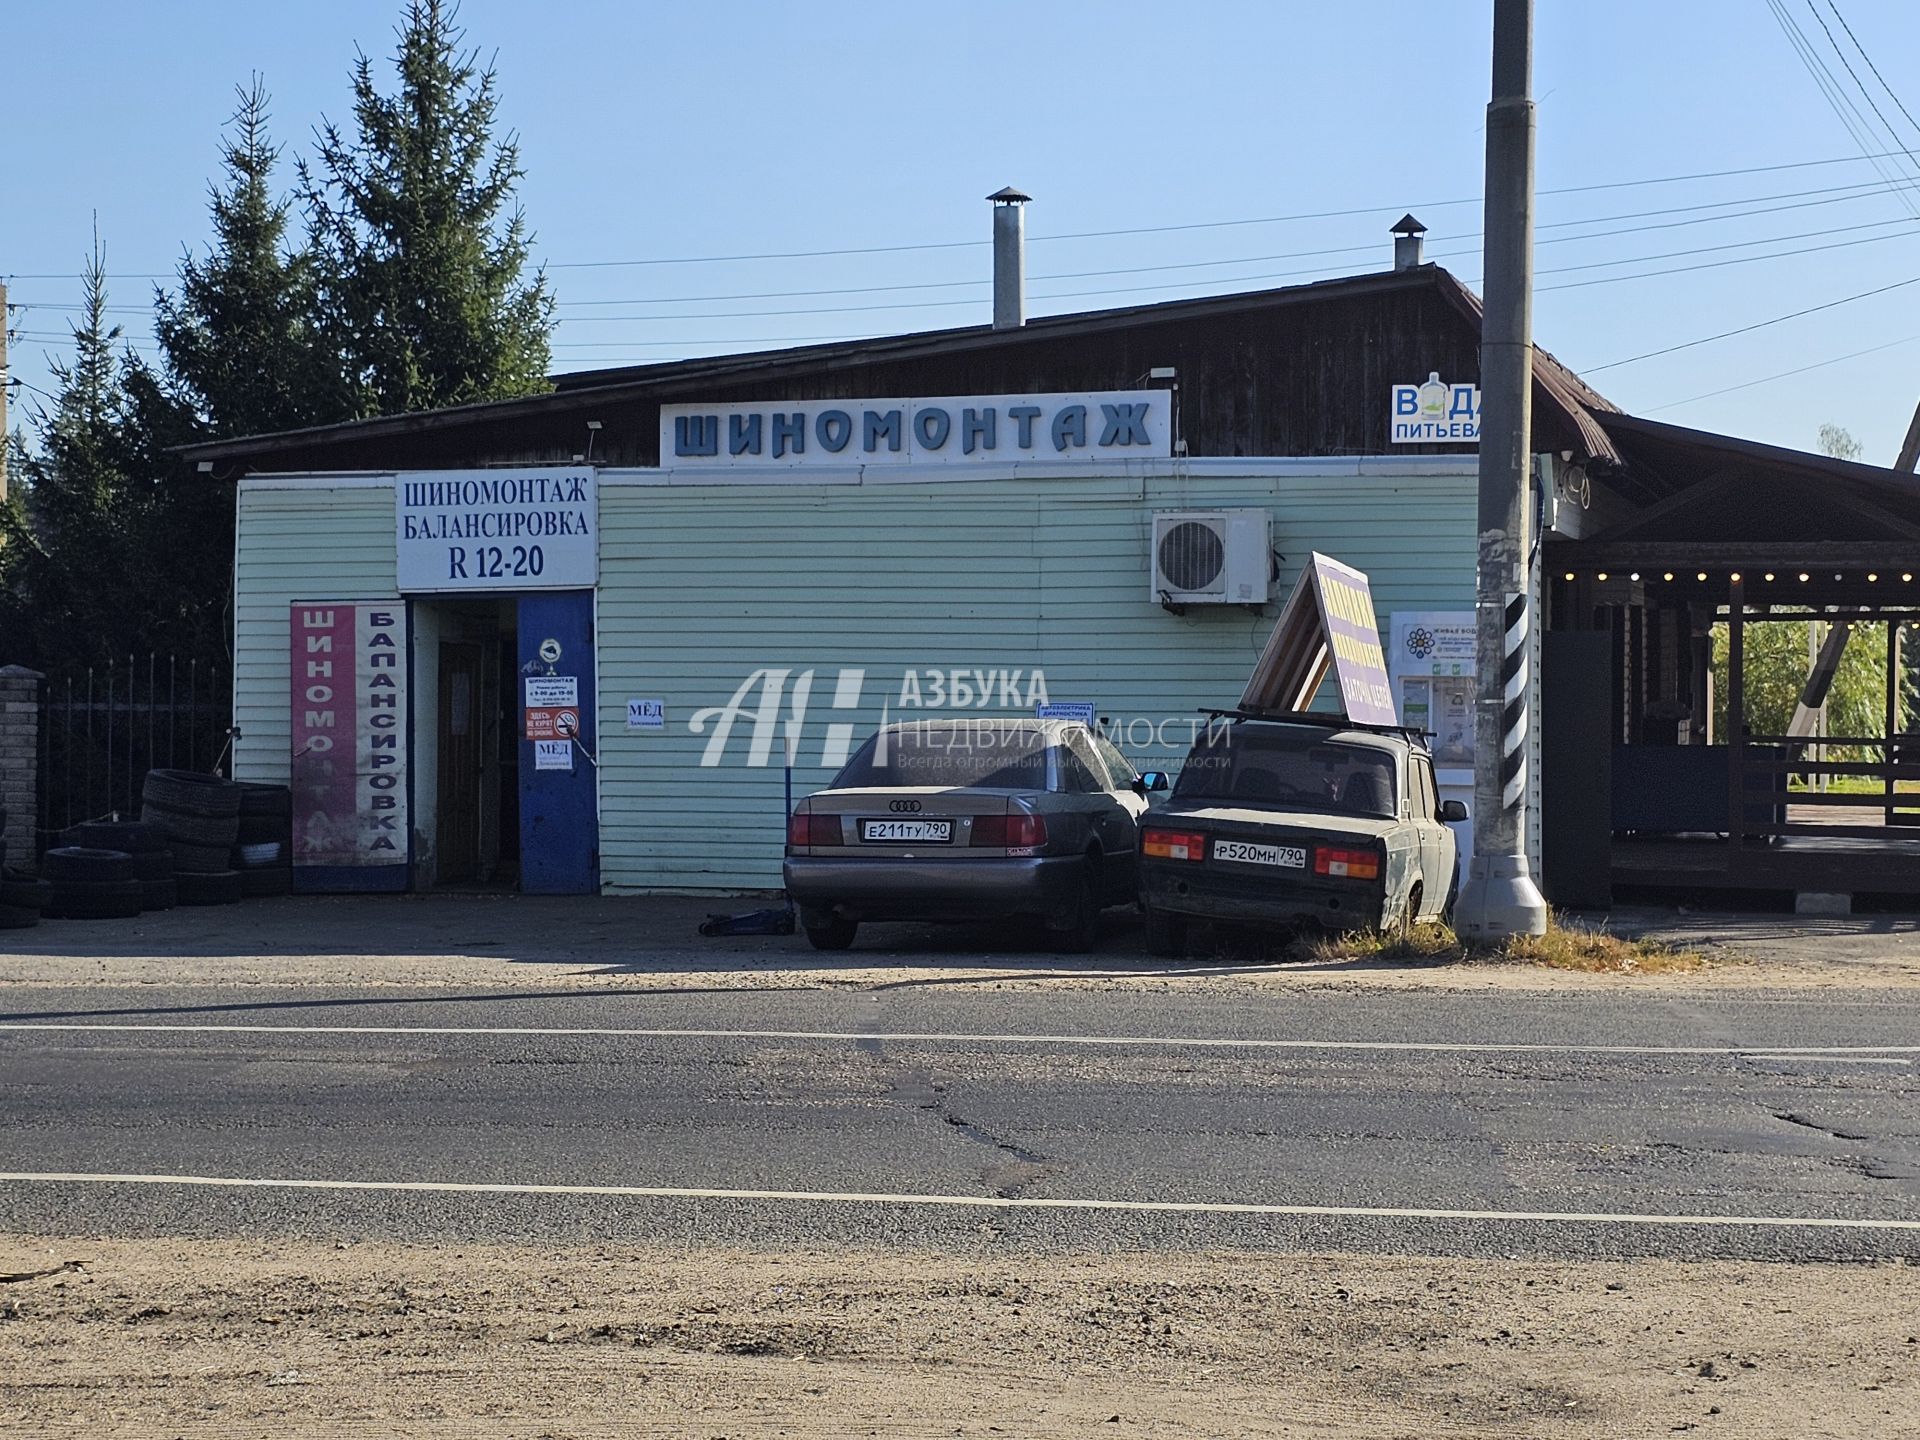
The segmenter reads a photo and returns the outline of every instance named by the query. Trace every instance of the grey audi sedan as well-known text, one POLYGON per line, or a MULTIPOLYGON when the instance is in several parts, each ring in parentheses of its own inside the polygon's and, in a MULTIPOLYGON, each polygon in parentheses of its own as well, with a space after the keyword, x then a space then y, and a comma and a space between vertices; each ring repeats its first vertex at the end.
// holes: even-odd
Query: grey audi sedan
POLYGON ((791 815, 783 875, 810 941, 820 949, 846 949, 865 920, 950 921, 1032 916, 1045 922, 1058 950, 1080 952, 1095 944, 1101 910, 1136 900, 1139 823, 1151 792, 1167 788, 1163 774, 1138 772, 1106 737, 1076 721, 985 718, 905 721, 884 727, 866 741, 828 787, 802 800, 791 815))

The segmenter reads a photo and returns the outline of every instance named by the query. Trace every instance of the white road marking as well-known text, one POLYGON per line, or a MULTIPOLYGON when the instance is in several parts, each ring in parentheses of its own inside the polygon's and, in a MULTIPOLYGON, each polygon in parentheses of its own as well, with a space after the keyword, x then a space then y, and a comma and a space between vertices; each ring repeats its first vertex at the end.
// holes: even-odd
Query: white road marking
POLYGON ((1889 1065, 1911 1065, 1913 1061, 1895 1057, 1842 1053, 1770 1052, 1744 1052, 1744 1058, 1753 1061, 1768 1061, 1802 1063, 1889 1065))
POLYGON ((1500 1211, 1438 1208, 1304 1205, 1243 1202, 1147 1201, 1089 1198, 996 1197, 965 1195, 486 1182, 398 1181, 198 1176, 130 1173, 0 1172, 0 1183, 163 1185, 266 1190, 296 1190, 802 1202, 937 1207, 966 1207, 1005 1210, 1067 1210, 1190 1214, 1662 1226, 1801 1228, 1882 1231, 1920 1231, 1920 1220, 1874 1218, 1642 1214, 1611 1212, 1500 1211))
MULTIPOLYGON (((932 1032, 864 1032, 750 1029, 576 1027, 350 1026, 183 1023, 0 1022, 0 1032, 65 1032, 383 1036, 416 1037, 441 1036, 757 1040, 964 1044, 1021 1044, 1103 1047, 1149 1047, 1421 1053, 1507 1053, 1794 1058, 1898 1057, 1920 1055, 1920 1044, 1808 1047, 1605 1045, 1501 1042, 1492 1043, 1285 1039, 1264 1038, 932 1032)), ((1888 1058, 1884 1063, 1907 1064, 1909 1060, 1888 1058)))

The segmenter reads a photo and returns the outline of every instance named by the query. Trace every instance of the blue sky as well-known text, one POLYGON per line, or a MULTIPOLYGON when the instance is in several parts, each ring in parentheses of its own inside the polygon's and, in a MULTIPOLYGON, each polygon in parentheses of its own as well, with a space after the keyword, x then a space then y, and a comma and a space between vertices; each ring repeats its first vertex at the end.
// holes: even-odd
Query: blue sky
MULTIPOLYGON (((1428 252, 1476 285, 1490 0, 1333 4, 1230 0, 984 3, 634 4, 464 0, 469 40, 497 57, 505 121, 518 130, 527 174, 521 194, 560 302, 559 369, 985 321, 989 310, 986 194, 1009 182, 1029 191, 1031 310, 1046 313, 1272 285, 1386 265, 1389 224, 1409 208, 1431 227, 1428 252), (693 262, 707 257, 903 246, 878 254, 693 262)), ((1869 162, 1763 0, 1540 0, 1535 93, 1540 103, 1537 339, 1630 411, 1810 449, 1824 421, 1851 429, 1872 461, 1891 461, 1920 390, 1920 284, 1631 365, 1600 366, 1920 276, 1920 159, 1869 162), (1756 173, 1626 184, 1743 169, 1756 173)), ((355 44, 384 64, 399 6, 392 0, 273 5, 207 0, 184 6, 70 0, 8 9, 8 203, 0 209, 0 272, 12 276, 15 375, 42 387, 64 331, 96 210, 129 337, 145 342, 151 281, 206 238, 205 192, 235 82, 262 71, 290 162, 322 115, 344 120, 355 44)), ((1900 100, 1920 115, 1920 7, 1903 0, 1833 0, 1900 100)), ((1779 0, 1843 88, 1852 84, 1817 22, 1822 17, 1902 141, 1920 153, 1920 132, 1879 87, 1826 0, 1779 0)))

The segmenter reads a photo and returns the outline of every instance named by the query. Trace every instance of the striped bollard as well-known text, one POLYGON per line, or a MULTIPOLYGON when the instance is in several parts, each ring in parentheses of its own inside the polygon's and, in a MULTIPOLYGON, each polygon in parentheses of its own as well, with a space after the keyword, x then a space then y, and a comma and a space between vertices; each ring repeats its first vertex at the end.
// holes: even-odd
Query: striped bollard
MULTIPOLYGON (((1530 621, 1528 596, 1510 593, 1505 600, 1501 674, 1503 699, 1500 770, 1502 809, 1510 811, 1523 807, 1527 784, 1528 708, 1530 677, 1528 658, 1530 621)), ((1519 823, 1524 834, 1524 815, 1519 823)))

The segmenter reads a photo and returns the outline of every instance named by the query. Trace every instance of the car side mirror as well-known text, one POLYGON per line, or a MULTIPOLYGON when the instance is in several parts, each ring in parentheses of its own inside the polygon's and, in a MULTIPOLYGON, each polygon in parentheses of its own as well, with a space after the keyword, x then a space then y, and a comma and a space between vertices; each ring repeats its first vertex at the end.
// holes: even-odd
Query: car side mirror
POLYGON ((1134 781, 1133 788, 1142 795, 1152 792, 1166 792, 1169 788, 1168 778, 1164 772, 1156 771, 1148 771, 1143 773, 1134 781))
POLYGON ((1443 822, 1454 823, 1466 821, 1469 817, 1469 810, 1466 803, 1457 799, 1444 801, 1440 804, 1439 817, 1443 822))

